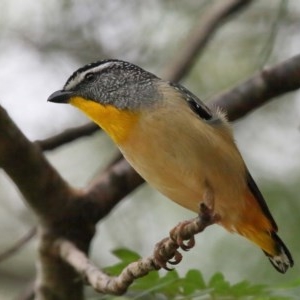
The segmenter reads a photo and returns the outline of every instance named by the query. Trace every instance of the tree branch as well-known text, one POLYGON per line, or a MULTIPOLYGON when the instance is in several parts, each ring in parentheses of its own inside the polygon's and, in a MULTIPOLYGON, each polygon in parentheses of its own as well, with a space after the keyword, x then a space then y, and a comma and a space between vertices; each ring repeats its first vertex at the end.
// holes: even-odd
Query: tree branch
POLYGON ((43 151, 47 151, 52 150, 67 143, 71 142, 79 138, 84 136, 88 136, 94 133, 99 130, 101 128, 94 123, 89 123, 82 126, 77 127, 68 129, 61 133, 44 140, 37 140, 36 143, 43 151))
POLYGON ((152 257, 144 259, 140 261, 128 265, 118 277, 112 277, 106 274, 100 270, 95 266, 92 263, 83 252, 78 249, 74 244, 66 240, 58 240, 55 245, 57 249, 58 255, 66 262, 75 268, 76 271, 81 275, 84 280, 94 288, 98 292, 114 294, 119 295, 124 293, 127 289, 130 284, 137 278, 144 276, 150 272, 150 271, 155 270, 152 257))
POLYGON ((125 159, 120 159, 119 161, 107 169, 88 186, 84 191, 81 196, 82 201, 89 203, 84 209, 89 217, 95 224, 109 213, 119 201, 123 199, 127 195, 144 182, 144 181, 128 163, 125 159))
MULTIPOLYGON (((65 239, 59 239, 54 242, 52 246, 52 251, 64 261, 74 268, 88 284, 92 286, 96 291, 107 294, 113 294, 120 295, 126 292, 128 288, 135 280, 148 274, 149 272, 159 270, 162 265, 167 265, 167 263, 176 264, 181 261, 181 255, 178 251, 179 246, 172 238, 168 237, 160 241, 155 247, 153 255, 129 264, 126 268, 125 267, 119 276, 110 276, 99 269, 89 260, 85 253, 81 251, 71 242, 65 239), (175 262, 170 260, 175 257, 175 262), (159 263, 157 257, 157 256, 159 256, 159 263)), ((184 240, 190 240, 194 239, 194 235, 203 230, 207 225, 203 228, 199 218, 198 217, 185 222, 183 232, 184 240)), ((172 230, 172 231, 176 230, 177 226, 172 230)), ((178 226, 182 226, 181 222, 178 226)))
POLYGON ((8 249, 1 253, 0 254, 0 263, 7 259, 8 258, 13 255, 17 252, 27 243, 35 236, 37 231, 36 227, 33 227, 12 246, 8 249))
POLYGON ((17 300, 34 300, 34 295, 35 297, 34 290, 35 286, 34 282, 31 282, 22 292, 16 299, 17 300))
POLYGON ((209 12, 202 13, 198 23, 191 32, 186 41, 182 43, 183 47, 173 59, 168 64, 166 69, 163 73, 163 77, 171 81, 177 82, 186 76, 205 47, 217 30, 224 22, 228 21, 233 14, 249 5, 253 0, 224 0, 222 1, 216 1, 212 7, 207 11, 209 12))
POLYGON ((57 200, 59 192, 61 199, 65 199, 64 203, 66 203, 73 191, 46 159, 38 147, 29 141, 18 128, 10 118, 4 109, 0 105, 0 165, 11 178, 18 187, 26 199, 31 207, 44 222, 47 220, 52 219, 63 210, 62 202, 57 200))
POLYGON ((81 251, 88 253, 90 242, 95 232, 95 224, 107 213, 130 191, 140 184, 138 177, 125 161, 121 161, 114 165, 101 177, 101 181, 96 183, 91 191, 78 191, 71 188, 48 162, 38 146, 27 139, 9 117, 5 110, 0 105, 0 165, 12 179, 21 191, 27 202, 35 212, 40 221, 40 233, 39 238, 40 242, 39 255, 38 282, 36 292, 39 299, 49 299, 55 295, 56 299, 69 299, 69 295, 74 295, 73 300, 82 300, 83 286, 76 279, 78 275, 69 265, 63 263, 56 257, 49 255, 48 245, 59 237, 64 237, 74 242, 81 251))
POLYGON ((229 120, 233 121, 244 116, 248 113, 264 104, 274 98, 286 93, 300 89, 300 55, 297 55, 274 66, 265 68, 260 72, 234 87, 210 99, 209 103, 210 105, 219 107, 226 111, 228 116, 229 120))
POLYGON ((82 283, 78 283, 76 279, 78 275, 69 265, 63 263, 56 258, 49 255, 47 247, 47 242, 51 237, 66 236, 73 240, 77 241, 78 246, 87 253, 94 230, 90 222, 81 219, 82 212, 81 207, 78 203, 80 193, 70 188, 68 184, 64 181, 53 167, 49 163, 41 152, 39 147, 28 140, 17 127, 10 118, 4 109, 0 105, 0 165, 11 178, 17 186, 39 219, 40 223, 40 247, 39 254, 40 256, 38 272, 38 282, 36 290, 39 299, 51 299, 54 294, 58 296, 54 299, 69 299, 68 295, 77 295, 71 299, 78 300, 82 300, 83 288, 82 283))

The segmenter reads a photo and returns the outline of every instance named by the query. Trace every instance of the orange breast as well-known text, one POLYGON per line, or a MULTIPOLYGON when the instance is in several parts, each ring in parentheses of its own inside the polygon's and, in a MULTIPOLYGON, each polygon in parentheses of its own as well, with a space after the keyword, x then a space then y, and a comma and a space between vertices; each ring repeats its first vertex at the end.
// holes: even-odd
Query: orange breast
POLYGON ((81 110, 104 130, 106 131, 109 136, 113 139, 116 144, 122 144, 127 138, 130 134, 132 129, 136 124, 139 118, 139 113, 131 112, 127 110, 121 110, 112 105, 103 105, 94 101, 85 99, 80 97, 72 97, 69 103, 81 110))

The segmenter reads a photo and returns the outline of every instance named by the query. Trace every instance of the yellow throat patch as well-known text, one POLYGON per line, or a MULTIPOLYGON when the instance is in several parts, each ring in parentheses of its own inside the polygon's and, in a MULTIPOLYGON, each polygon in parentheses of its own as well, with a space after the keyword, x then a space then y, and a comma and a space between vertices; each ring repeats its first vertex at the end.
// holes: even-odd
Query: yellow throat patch
POLYGON ((93 101, 85 99, 81 97, 72 97, 69 102, 72 105, 76 107, 82 111, 90 118, 96 123, 113 139, 115 143, 120 144, 125 142, 131 131, 138 120, 139 113, 131 112, 127 110, 120 110, 112 105, 102 105, 93 101))

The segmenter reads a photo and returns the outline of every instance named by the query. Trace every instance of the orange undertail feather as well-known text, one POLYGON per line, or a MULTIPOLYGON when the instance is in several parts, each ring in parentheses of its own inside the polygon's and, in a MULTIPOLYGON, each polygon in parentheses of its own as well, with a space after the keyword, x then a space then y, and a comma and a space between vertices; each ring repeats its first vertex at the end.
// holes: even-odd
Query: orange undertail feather
POLYGON ((268 213, 266 215, 260 204, 250 191, 246 197, 246 204, 243 215, 245 217, 236 225, 236 231, 240 234, 248 239, 260 247, 278 272, 285 273, 288 268, 293 266, 293 260, 291 255, 289 251, 283 242, 277 234, 277 227, 273 219, 270 219, 268 213))

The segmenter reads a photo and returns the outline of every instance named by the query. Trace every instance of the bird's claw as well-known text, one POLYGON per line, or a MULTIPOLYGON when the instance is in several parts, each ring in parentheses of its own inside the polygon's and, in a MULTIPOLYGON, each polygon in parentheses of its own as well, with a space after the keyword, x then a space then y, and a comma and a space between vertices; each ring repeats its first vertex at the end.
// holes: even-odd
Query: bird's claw
POLYGON ((182 259, 182 255, 178 250, 178 247, 185 251, 189 250, 195 246, 195 240, 194 235, 204 230, 208 226, 218 221, 219 219, 218 215, 214 213, 213 209, 204 204, 204 203, 200 205, 200 209, 199 216, 191 220, 185 221, 180 223, 170 231, 170 237, 165 238, 156 244, 153 256, 155 265, 157 269, 162 268, 169 271, 173 269, 167 266, 167 264, 175 265, 180 263, 182 259))
POLYGON ((182 259, 182 254, 177 250, 176 250, 174 255, 173 260, 168 260, 168 263, 172 265, 176 265, 180 263, 182 259))
POLYGON ((194 247, 195 243, 195 240, 194 236, 188 238, 186 237, 187 233, 185 229, 187 228, 187 226, 192 222, 190 221, 185 221, 180 223, 170 231, 170 237, 182 250, 187 251, 194 247))
POLYGON ((176 265, 180 263, 182 259, 182 257, 181 253, 177 250, 178 246, 171 241, 170 238, 164 238, 164 239, 157 243, 155 247, 154 254, 154 261, 157 268, 157 269, 162 268, 169 271, 173 270, 173 268, 168 267, 167 264, 168 263, 172 265, 176 265))
POLYGON ((180 223, 170 231, 170 237, 182 250, 187 251, 195 246, 195 240, 194 235, 204 230, 208 226, 217 222, 219 219, 218 215, 214 213, 213 208, 209 208, 205 203, 201 203, 198 217, 191 220, 185 221, 180 223))

